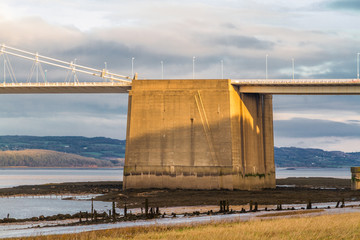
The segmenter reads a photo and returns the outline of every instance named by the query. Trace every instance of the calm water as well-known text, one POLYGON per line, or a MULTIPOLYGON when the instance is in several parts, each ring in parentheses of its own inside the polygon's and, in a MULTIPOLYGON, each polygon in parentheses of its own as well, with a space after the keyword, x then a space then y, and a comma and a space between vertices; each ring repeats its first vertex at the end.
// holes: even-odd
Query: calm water
MULTIPOLYGON (((106 169, 29 169, 14 169, 0 168, 0 188, 11 187, 21 185, 28 185, 52 183, 69 182, 105 181, 123 181, 123 169, 121 168, 116 169, 112 168, 106 169)), ((276 178, 299 177, 325 177, 346 178, 350 179, 351 175, 350 168, 295 168, 295 170, 289 170, 285 168, 276 168, 276 178)))
POLYGON ((96 169, 56 169, 52 168, 46 169, 36 169, 30 168, 18 169, 0 168, 0 188, 13 187, 13 186, 26 185, 43 184, 50 183, 73 182, 101 181, 122 181, 123 177, 123 168, 96 169))
MULTIPOLYGON (((32 168, 17 169, 0 168, 0 188, 11 187, 21 185, 28 185, 52 183, 69 182, 105 181, 122 181, 123 177, 123 169, 115 169, 113 168, 105 169, 30 169, 32 168)), ((40 197, 36 196, 37 197, 15 198, 0 198, 0 218, 4 218, 10 213, 10 217, 19 218, 26 218, 43 215, 46 216, 54 215, 60 213, 68 214, 73 214, 80 211, 91 211, 91 201, 87 201, 83 199, 77 200, 61 200, 61 196, 44 196, 40 197)), ((111 209, 111 204, 106 202, 94 202, 95 209, 102 211, 111 209)))
MULTIPOLYGON (((10 217, 19 219, 26 218, 37 217, 41 215, 48 216, 56 215, 60 213, 65 214, 74 214, 80 211, 85 212, 91 212, 91 200, 62 200, 61 197, 49 196, 38 196, 34 197, 28 197, 4 198, 0 198, 0 219, 7 217, 8 213, 10 217)), ((98 212, 107 211, 112 208, 112 203, 106 202, 102 202, 94 201, 94 207, 98 212)), ((91 199, 91 194, 88 198, 91 199)))
MULTIPOLYGON (((21 169, 16 169, 0 168, 0 188, 10 187, 22 185, 28 185, 52 183, 71 182, 103 181, 122 181, 123 177, 123 169, 121 168, 113 169, 115 168, 103 169, 33 169, 29 168, 21 169)), ((346 178, 350 179, 351 175, 350 168, 295 168, 295 170, 289 170, 285 168, 276 168, 276 178, 299 177, 325 177, 346 178)))
POLYGON ((331 177, 336 178, 351 179, 351 173, 350 168, 295 168, 294 170, 290 170, 286 168, 277 168, 276 171, 276 178, 298 177, 331 177))

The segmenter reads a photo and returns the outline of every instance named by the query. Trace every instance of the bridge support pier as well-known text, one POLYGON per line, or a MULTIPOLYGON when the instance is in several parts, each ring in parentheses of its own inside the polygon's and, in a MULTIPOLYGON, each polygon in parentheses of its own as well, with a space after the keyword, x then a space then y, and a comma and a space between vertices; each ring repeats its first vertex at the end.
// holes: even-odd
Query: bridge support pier
POLYGON ((272 95, 256 94, 243 94, 239 92, 236 86, 232 86, 230 80, 133 80, 132 89, 129 93, 129 98, 126 151, 124 171, 124 189, 134 188, 205 189, 238 189, 249 190, 275 187, 275 180, 272 103, 272 95))

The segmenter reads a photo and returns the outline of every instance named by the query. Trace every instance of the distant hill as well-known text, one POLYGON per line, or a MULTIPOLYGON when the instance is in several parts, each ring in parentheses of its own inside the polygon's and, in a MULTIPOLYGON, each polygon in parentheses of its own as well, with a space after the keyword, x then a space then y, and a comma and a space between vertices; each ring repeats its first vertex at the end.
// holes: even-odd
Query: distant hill
POLYGON ((112 167, 113 165, 110 161, 106 161, 93 158, 85 157, 73 154, 57 152, 56 151, 33 149, 28 150, 10 151, 0 151, 0 167, 55 167, 78 168, 101 167, 112 167))
POLYGON ((275 158, 275 162, 276 166, 281 167, 343 167, 360 166, 360 152, 348 153, 338 151, 326 151, 319 149, 313 149, 309 148, 307 149, 291 147, 280 147, 282 148, 275 147, 274 150, 275 158))
MULTIPOLYGON (((102 137, 89 138, 74 136, 48 136, 44 137, 28 136, 0 136, 0 150, 4 151, 9 150, 39 149, 51 150, 61 152, 77 154, 86 157, 91 157, 99 159, 113 160, 125 157, 125 140, 120 140, 102 137)), ((112 162, 116 164, 116 161, 112 162)))
MULTIPOLYGON (((64 136, 60 137, 56 136, 52 137, 20 136, 0 136, 0 151, 14 150, 37 149, 50 150, 58 152, 74 154, 95 159, 101 160, 114 165, 123 165, 123 159, 125 156, 125 149, 126 141, 102 137, 89 138, 85 137, 64 136)), ((281 167, 337 167, 360 166, 360 152, 350 153, 346 153, 338 151, 326 151, 319 149, 288 147, 275 147, 274 150, 276 166, 281 167)))

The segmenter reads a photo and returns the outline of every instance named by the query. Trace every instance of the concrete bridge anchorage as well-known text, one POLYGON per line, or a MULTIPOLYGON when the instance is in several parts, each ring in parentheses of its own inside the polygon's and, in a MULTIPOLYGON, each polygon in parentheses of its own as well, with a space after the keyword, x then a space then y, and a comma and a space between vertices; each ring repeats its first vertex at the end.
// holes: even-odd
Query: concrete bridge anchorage
POLYGON ((207 189, 252 189, 275 188, 275 177, 273 131, 272 94, 246 93, 241 93, 238 86, 232 85, 230 80, 133 80, 129 97, 126 151, 124 173, 124 189, 134 188, 207 189))

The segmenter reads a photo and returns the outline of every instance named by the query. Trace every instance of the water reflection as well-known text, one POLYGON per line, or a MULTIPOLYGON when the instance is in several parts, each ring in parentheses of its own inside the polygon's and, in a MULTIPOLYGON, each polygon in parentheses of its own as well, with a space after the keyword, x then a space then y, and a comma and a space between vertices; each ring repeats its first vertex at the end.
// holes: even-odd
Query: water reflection
MULTIPOLYGON (((9 214, 10 218, 24 219, 25 218, 37 217, 41 215, 48 216, 59 214, 74 214, 80 211, 84 212, 88 211, 89 213, 91 210, 91 201, 85 200, 64 200, 60 197, 52 196, 33 197, 26 197, 6 198, 0 198, 0 219, 5 218, 9 214)), ((111 203, 94 201, 94 207, 98 212, 107 211, 112 207, 111 203)), ((63 198, 70 196, 62 196, 63 198)))
POLYGON ((349 167, 345 168, 276 168, 276 178, 300 177, 330 177, 334 178, 351 179, 351 172, 349 167))
POLYGON ((47 169, 21 168, 20 169, 16 168, 13 169, 9 168, 0 168, 0 188, 4 188, 22 185, 33 185, 51 183, 74 182, 102 181, 122 181, 123 177, 123 168, 94 169, 68 169, 64 168, 58 169, 51 168, 47 169))

